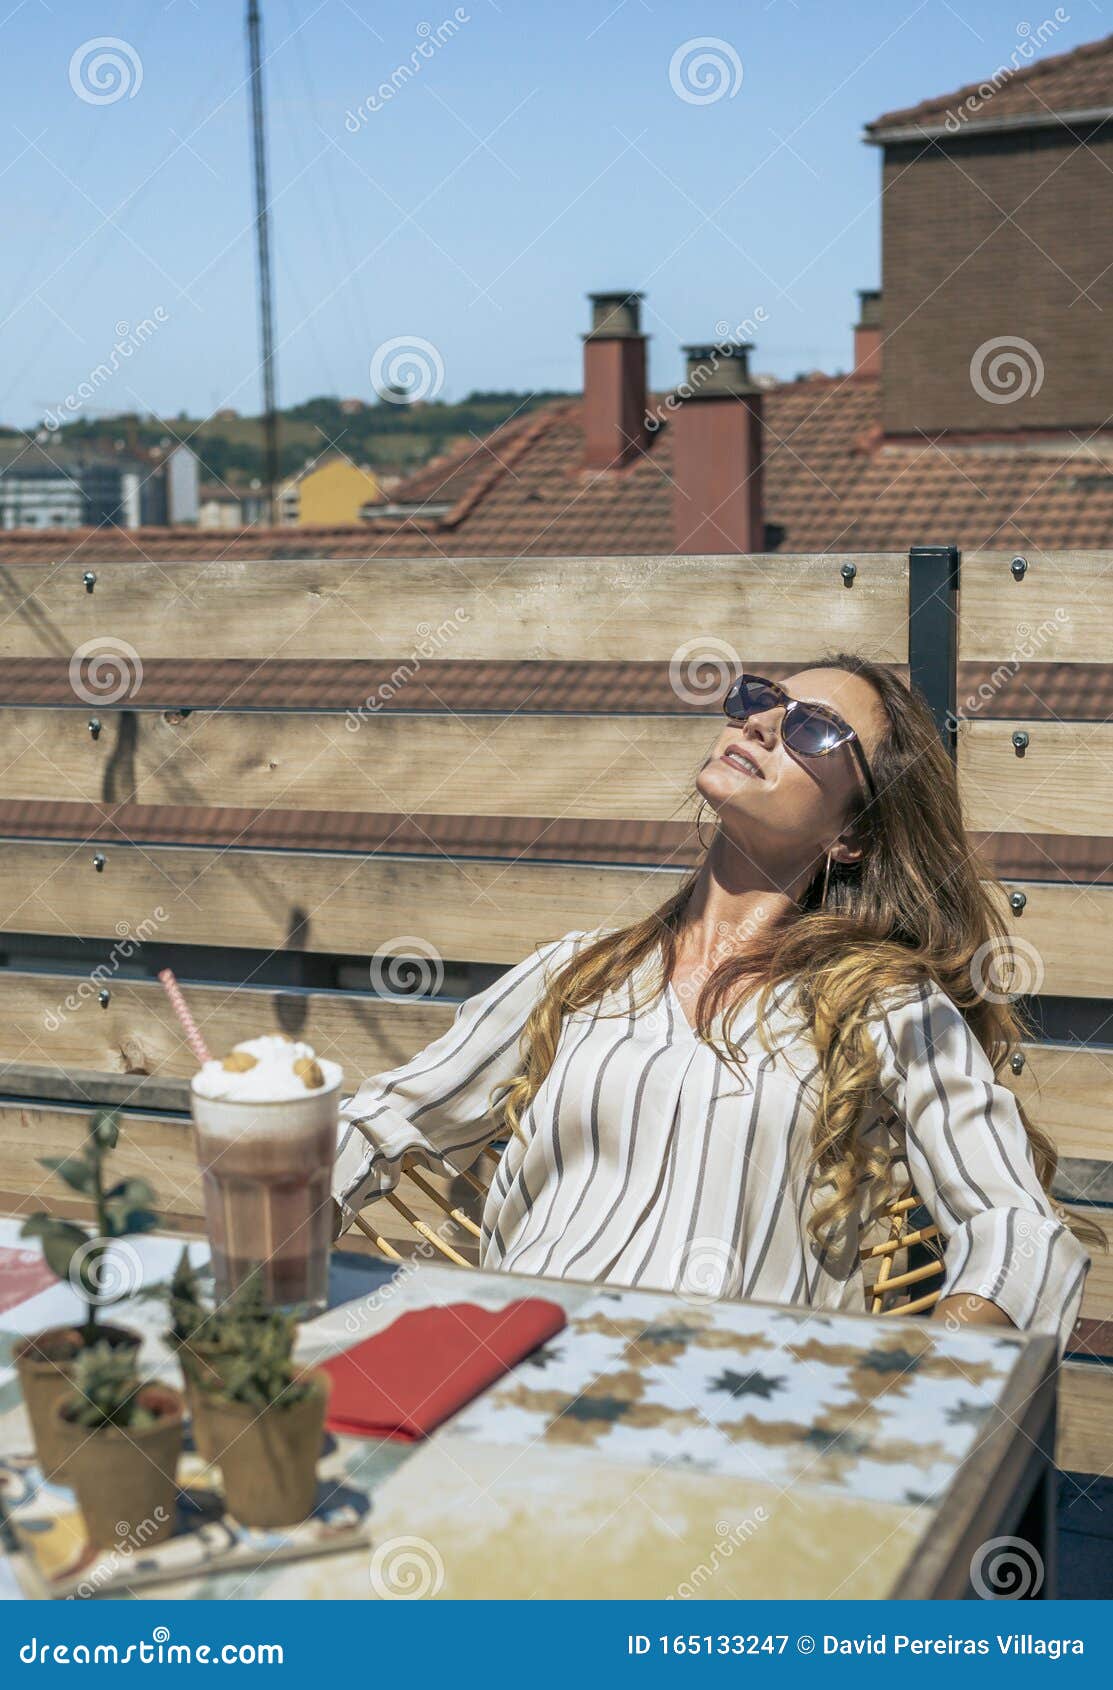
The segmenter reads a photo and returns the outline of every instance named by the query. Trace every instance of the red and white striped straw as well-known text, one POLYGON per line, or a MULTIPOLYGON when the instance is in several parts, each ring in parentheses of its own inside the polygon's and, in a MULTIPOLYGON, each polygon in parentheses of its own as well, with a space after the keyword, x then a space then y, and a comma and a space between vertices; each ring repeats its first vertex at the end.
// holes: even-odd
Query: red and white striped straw
POLYGON ((166 967, 159 973, 158 977, 165 990, 185 1033, 187 1041, 197 1060, 201 1065, 210 1060, 210 1054, 199 1030, 187 1007, 180 987, 172 970, 166 967))

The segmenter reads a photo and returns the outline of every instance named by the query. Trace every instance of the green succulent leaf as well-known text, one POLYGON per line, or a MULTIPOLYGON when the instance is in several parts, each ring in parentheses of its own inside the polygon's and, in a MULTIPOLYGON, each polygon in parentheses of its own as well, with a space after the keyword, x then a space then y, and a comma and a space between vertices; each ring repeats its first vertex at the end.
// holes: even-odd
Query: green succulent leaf
POLYGON ((117 1182, 106 1191, 105 1195, 108 1200, 123 1199, 128 1205, 145 1208, 153 1205, 156 1200, 155 1192, 146 1180, 136 1177, 127 1177, 117 1182))
POLYGON ((39 1165, 56 1174, 72 1189, 84 1195, 91 1195, 95 1189, 95 1168, 91 1160, 82 1153, 60 1158, 39 1158, 39 1165))
POLYGON ((44 1258, 52 1271, 61 1281, 69 1278, 71 1263, 75 1253, 90 1242, 88 1233, 78 1225, 51 1216, 37 1215, 31 1217, 22 1230, 22 1236, 38 1237, 41 1241, 44 1258))
POLYGON ((132 1207, 119 1199, 105 1202, 105 1218, 108 1224, 108 1236, 114 1238, 148 1232, 156 1229, 159 1223, 159 1217, 153 1210, 139 1207, 132 1207))
POLYGON ((101 1264, 108 1248, 107 1243, 99 1240, 87 1251, 81 1262, 78 1276, 82 1292, 91 1303, 104 1301, 101 1282, 101 1264))
POLYGON ((119 1112, 114 1109, 102 1109, 95 1112, 90 1122, 89 1135, 93 1142, 102 1149, 111 1150, 115 1148, 118 1142, 120 1121, 119 1112))

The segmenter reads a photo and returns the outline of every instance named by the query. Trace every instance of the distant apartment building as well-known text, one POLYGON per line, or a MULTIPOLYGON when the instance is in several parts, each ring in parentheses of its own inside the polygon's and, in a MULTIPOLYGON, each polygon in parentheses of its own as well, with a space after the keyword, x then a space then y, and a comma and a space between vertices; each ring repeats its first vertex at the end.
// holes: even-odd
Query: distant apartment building
POLYGON ((362 511, 383 504, 384 494, 380 480, 367 465, 358 465, 341 455, 335 454, 309 462, 302 471, 284 481, 278 489, 276 501, 280 525, 316 528, 331 528, 355 525, 362 520, 362 511))
POLYGON ((204 485, 200 488, 198 523, 199 528, 208 530, 237 531, 270 521, 267 495, 260 489, 240 489, 218 483, 204 485))
POLYGON ((100 528, 110 526, 128 529, 195 523, 197 519, 198 460, 188 447, 178 446, 156 460, 122 454, 112 457, 87 454, 46 441, 20 439, 0 444, 0 526, 3 530, 100 528))

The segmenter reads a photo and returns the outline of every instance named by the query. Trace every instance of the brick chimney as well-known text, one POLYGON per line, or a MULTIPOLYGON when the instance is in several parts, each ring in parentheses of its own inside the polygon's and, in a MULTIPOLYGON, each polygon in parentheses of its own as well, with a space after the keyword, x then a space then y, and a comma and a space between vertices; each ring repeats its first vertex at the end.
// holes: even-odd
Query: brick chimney
POLYGON ((584 378, 585 466, 597 470, 617 468, 637 458, 646 446, 647 377, 646 340, 640 329, 640 293, 591 293, 592 328, 584 338, 584 378))
POLYGON ((859 320, 854 326, 854 375, 879 376, 881 372, 882 354, 882 330, 881 317, 882 295, 881 290, 859 290, 859 320))
POLYGON ((673 440, 673 503, 674 551, 683 554, 752 553, 765 550, 762 486, 762 391, 750 378, 748 366, 749 344, 684 347, 688 375, 678 391, 680 403, 669 425, 673 440))

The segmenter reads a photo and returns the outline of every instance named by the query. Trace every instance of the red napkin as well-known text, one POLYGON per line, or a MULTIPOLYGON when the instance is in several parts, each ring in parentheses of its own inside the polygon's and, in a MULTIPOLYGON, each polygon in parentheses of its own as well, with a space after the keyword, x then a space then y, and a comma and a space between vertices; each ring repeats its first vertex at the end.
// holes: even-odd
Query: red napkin
POLYGON ((319 1364, 332 1380, 326 1426, 333 1431, 348 1435, 413 1441, 429 1435, 435 1427, 567 1324, 562 1306, 540 1298, 521 1298, 494 1312, 463 1302, 405 1312, 381 1332, 319 1364))

